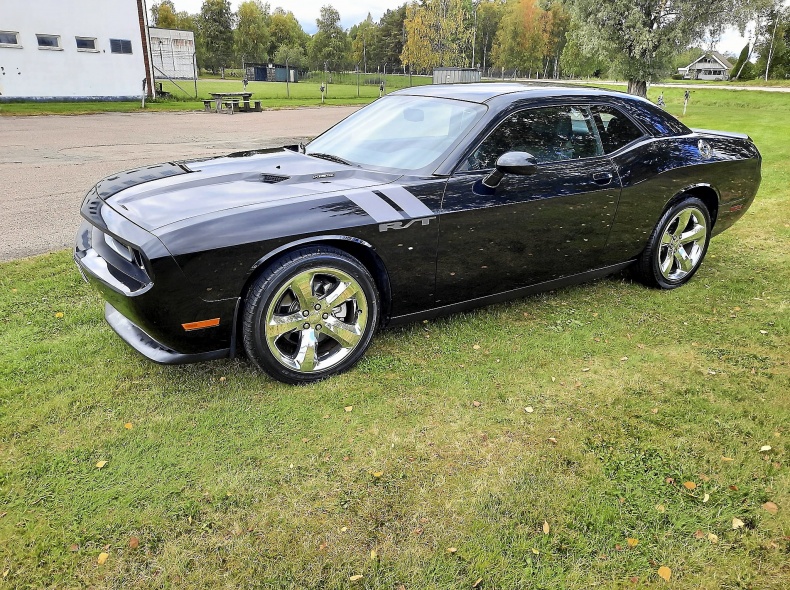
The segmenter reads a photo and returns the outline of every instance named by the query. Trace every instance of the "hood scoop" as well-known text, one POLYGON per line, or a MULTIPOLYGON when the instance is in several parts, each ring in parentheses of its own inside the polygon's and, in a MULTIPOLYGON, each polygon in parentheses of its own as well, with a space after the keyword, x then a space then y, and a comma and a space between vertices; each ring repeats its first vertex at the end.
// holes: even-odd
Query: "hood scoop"
POLYGON ((275 184, 289 179, 289 176, 272 174, 266 173, 262 173, 260 176, 260 181, 264 183, 271 184, 275 184))

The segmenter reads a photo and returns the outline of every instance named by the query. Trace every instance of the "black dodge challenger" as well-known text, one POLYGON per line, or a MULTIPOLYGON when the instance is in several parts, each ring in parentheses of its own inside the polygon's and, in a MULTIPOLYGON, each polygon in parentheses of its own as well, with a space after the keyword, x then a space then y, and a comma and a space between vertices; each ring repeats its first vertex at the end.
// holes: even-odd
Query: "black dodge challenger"
POLYGON ((645 283, 665 290, 681 286, 693 276, 703 260, 711 237, 730 227, 750 207, 761 181, 761 155, 747 135, 691 129, 644 99, 605 90, 508 84, 415 87, 392 93, 350 116, 305 146, 237 153, 204 160, 172 162, 120 173, 100 181, 84 198, 74 257, 81 272, 104 295, 106 320, 124 341, 149 359, 164 364, 232 357, 242 348, 258 368, 288 384, 314 381, 350 368, 359 360, 381 325, 420 319, 596 278, 632 265, 645 283))

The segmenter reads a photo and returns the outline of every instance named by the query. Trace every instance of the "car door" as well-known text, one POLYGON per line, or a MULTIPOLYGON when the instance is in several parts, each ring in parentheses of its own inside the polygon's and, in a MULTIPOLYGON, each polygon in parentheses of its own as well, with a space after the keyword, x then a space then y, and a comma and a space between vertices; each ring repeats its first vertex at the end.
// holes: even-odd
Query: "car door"
POLYGON ((448 182, 442 204, 437 270, 437 304, 441 306, 498 293, 582 272, 597 267, 614 217, 620 192, 620 181, 613 164, 603 153, 599 137, 587 107, 566 105, 522 109, 506 117, 460 164, 448 182), (494 168, 498 157, 509 151, 529 152, 538 160, 537 172, 528 176, 506 175, 495 189, 489 189, 481 182, 494 168))

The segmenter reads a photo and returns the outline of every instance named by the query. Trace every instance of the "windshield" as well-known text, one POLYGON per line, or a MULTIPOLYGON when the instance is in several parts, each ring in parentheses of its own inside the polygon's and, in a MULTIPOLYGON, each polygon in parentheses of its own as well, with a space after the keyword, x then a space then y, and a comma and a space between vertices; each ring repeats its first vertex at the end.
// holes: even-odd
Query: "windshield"
POLYGON ((306 153, 359 166, 410 171, 420 170, 439 161, 449 148, 475 124, 486 110, 483 105, 449 99, 398 95, 382 98, 352 115, 317 138, 307 146, 306 153))

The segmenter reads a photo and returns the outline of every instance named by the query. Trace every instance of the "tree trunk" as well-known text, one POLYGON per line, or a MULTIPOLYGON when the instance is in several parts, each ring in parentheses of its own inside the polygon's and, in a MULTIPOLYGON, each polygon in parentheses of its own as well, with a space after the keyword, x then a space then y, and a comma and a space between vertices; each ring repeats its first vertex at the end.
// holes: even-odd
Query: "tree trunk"
POLYGON ((642 80, 628 80, 628 93, 634 95, 646 98, 647 92, 647 88, 646 81, 642 80))
POLYGON ((774 50, 774 44, 776 33, 780 18, 777 12, 776 18, 775 25, 771 40, 771 43, 767 60, 765 74, 765 80, 768 81, 769 72, 774 50))

